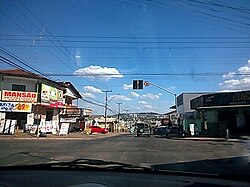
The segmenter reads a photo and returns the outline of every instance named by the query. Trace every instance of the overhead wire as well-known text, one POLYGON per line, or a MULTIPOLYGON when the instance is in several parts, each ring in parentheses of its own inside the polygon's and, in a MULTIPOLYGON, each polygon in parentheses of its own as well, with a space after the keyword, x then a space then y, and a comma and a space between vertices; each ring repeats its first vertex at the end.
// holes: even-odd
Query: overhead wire
MULTIPOLYGON (((63 50, 61 50, 60 48, 58 48, 61 52, 63 52, 64 55, 66 55, 71 60, 71 57, 73 57, 73 62, 79 67, 79 65, 76 62, 77 59, 75 57, 67 48, 67 47, 66 47, 48 30, 48 28, 45 29, 49 32, 49 34, 61 45, 62 48, 64 48, 70 54, 70 56, 67 55, 65 54, 63 50), (72 56, 70 57, 70 56, 72 56)), ((29 13, 39 22, 41 26, 44 26, 44 25, 22 1, 20 1, 22 5, 26 8, 26 10, 28 10, 29 13)), ((98 82, 104 85, 104 86, 108 86, 103 81, 97 79, 98 82)), ((49 37, 47 37, 47 35, 44 36, 48 39, 49 39, 49 41, 51 41, 51 43, 53 43, 55 46, 57 46, 56 44, 53 43, 53 41, 49 39, 49 37)), ((23 12, 19 9, 19 11, 23 12)), ((90 74, 92 73, 86 72, 90 74)), ((58 46, 59 47, 59 46, 58 46)))
MULTIPOLYGON (((155 4, 151 4, 156 2, 152 0, 149 1, 144 1, 144 4, 148 5, 152 5, 150 7, 146 7, 149 9, 153 11, 157 11, 159 14, 159 10, 161 10, 160 12, 166 13, 166 8, 169 10, 171 8, 175 9, 175 11, 171 13, 176 14, 177 10, 178 12, 178 17, 180 14, 184 14, 182 15, 185 16, 187 15, 179 11, 181 9, 178 7, 174 6, 174 5, 169 3, 167 4, 163 2, 159 2, 159 1, 155 4)), ((209 23, 215 25, 221 28, 224 28, 228 30, 236 31, 236 32, 249 35, 249 33, 242 30, 234 29, 231 27, 225 27, 220 24, 217 24, 217 22, 212 22, 214 23, 209 23)), ((113 0, 122 3, 129 4, 138 7, 142 8, 141 4, 142 2, 140 1, 132 0, 132 2, 123 0, 113 0)), ((189 15, 193 17, 193 19, 199 20, 201 21, 200 17, 192 15, 194 12, 189 13, 189 15)), ((229 25, 236 26, 236 25, 228 23, 227 25, 229 25)), ((185 8, 182 8, 182 11, 185 11, 185 8)), ((202 23, 203 22, 207 20, 202 19, 202 23)), ((179 1, 174 0, 175 3, 179 1)))
MULTIPOLYGON (((20 29, 27 35, 32 39, 33 39, 32 35, 31 35, 24 29, 11 18, 1 10, 0 11, 5 17, 6 17, 20 29)), ((57 57, 49 50, 40 43, 41 47, 47 51, 49 53, 56 58, 61 62, 64 63, 67 67, 72 68, 67 64, 65 64, 66 63, 57 57)), ((4 45, 7 46, 9 45, 4 45)))
MULTIPOLYGON (((62 42, 71 43, 96 43, 121 44, 232 44, 249 44, 250 42, 250 41, 246 41, 244 37, 244 41, 201 41, 168 41, 146 41, 116 41, 98 40, 83 40, 61 40, 62 42)), ((31 41, 28 39, 20 39, 0 38, 0 40, 11 41, 31 41)), ((52 41, 54 40, 50 40, 48 41, 52 41)), ((63 47, 65 47, 64 45, 63 47)))
POLYGON ((30 69, 39 74, 40 75, 44 76, 48 78, 50 76, 47 76, 43 73, 32 66, 30 64, 19 57, 18 57, 4 48, 2 48, 4 47, 0 48, 0 52, 1 51, 6 54, 10 57, 16 60, 22 64, 26 66, 30 69))
MULTIPOLYGON (((125 46, 121 46, 117 47, 113 46, 64 46, 70 48, 75 48, 92 49, 114 49, 118 50, 131 49, 143 49, 141 50, 150 49, 197 49, 195 48, 202 49, 239 49, 244 49, 250 48, 250 46, 167 46, 147 47, 143 46, 139 47, 125 46)), ((19 47, 34 47, 32 46, 20 44, 7 44, 4 46, 19 47)), ((53 48, 56 46, 47 45, 45 46, 40 46, 42 47, 53 48)), ((34 46, 37 47, 41 47, 39 46, 34 46)))
MULTIPOLYGON (((221 76, 225 74, 225 72, 215 72, 197 73, 190 73, 186 72, 188 73, 122 73, 122 75, 127 76, 189 76, 187 77, 194 76, 221 76)), ((54 76, 78 76, 74 74, 59 73, 49 73, 45 75, 54 76)), ((233 75, 242 75, 249 76, 250 74, 250 73, 236 73, 233 75)), ((102 76, 114 76, 119 75, 121 74, 102 74, 102 76)), ((81 75, 84 76, 89 76, 87 75, 81 75)), ((97 75, 95 76, 99 76, 101 75, 97 75)))
MULTIPOLYGON (((202 39, 242 39, 250 39, 250 36, 103 36, 91 35, 87 36, 77 35, 55 35, 55 37, 60 38, 74 38, 81 39, 79 38, 90 39, 140 39, 138 40, 145 39, 153 39, 155 40, 160 39, 158 40, 167 39, 195 39, 193 40, 202 39)), ((0 34, 0 38, 1 36, 8 37, 24 37, 27 35, 19 34, 0 34)), ((34 38, 37 35, 33 35, 34 38)), ((49 35, 48 37, 50 37, 49 35)))

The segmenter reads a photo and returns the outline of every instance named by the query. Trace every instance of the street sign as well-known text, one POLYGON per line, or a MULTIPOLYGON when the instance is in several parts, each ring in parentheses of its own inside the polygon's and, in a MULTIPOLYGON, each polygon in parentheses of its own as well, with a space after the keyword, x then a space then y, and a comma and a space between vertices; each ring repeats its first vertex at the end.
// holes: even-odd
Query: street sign
POLYGON ((144 86, 149 86, 150 84, 150 82, 149 81, 145 81, 144 84, 144 86))

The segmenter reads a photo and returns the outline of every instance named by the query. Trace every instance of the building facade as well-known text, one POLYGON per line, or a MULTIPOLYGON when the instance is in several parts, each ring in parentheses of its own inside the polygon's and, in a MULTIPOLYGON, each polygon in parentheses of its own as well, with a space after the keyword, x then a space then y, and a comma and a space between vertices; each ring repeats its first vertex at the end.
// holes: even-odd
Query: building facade
POLYGON ((227 129, 232 136, 236 136, 242 134, 250 134, 250 90, 247 91, 235 92, 219 93, 203 95, 192 100, 191 101, 191 108, 197 111, 198 115, 196 117, 200 119, 202 128, 201 129, 204 134, 211 136, 225 136, 227 129))
POLYGON ((177 121, 178 125, 180 125, 183 132, 187 134, 189 134, 189 125, 194 123, 197 124, 198 124, 197 127, 200 132, 201 127, 200 126, 200 121, 196 117, 197 114, 194 109, 191 108, 190 102, 191 100, 204 94, 205 93, 181 93, 177 98, 177 121))

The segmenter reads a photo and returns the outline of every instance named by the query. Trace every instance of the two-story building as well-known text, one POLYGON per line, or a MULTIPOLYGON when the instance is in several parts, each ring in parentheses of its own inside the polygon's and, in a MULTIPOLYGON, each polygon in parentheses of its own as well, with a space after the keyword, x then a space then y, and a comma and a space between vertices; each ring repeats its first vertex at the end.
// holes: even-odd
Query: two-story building
POLYGON ((177 124, 181 126, 184 133, 189 134, 189 125, 194 123, 195 124, 196 124, 199 131, 201 131, 201 120, 198 116, 198 114, 195 110, 191 108, 190 102, 193 98, 194 99, 206 93, 181 93, 177 98, 177 124))
POLYGON ((68 107, 73 107, 77 108, 77 106, 74 106, 72 101, 75 99, 81 98, 81 96, 71 83, 61 83, 50 80, 42 76, 26 71, 18 69, 12 69, 10 70, 0 70, 0 118, 1 122, 0 127, 0 133, 13 134, 13 128, 16 127, 22 130, 27 130, 26 128, 32 125, 37 124, 41 125, 41 126, 45 132, 52 132, 60 128, 60 112, 68 107))

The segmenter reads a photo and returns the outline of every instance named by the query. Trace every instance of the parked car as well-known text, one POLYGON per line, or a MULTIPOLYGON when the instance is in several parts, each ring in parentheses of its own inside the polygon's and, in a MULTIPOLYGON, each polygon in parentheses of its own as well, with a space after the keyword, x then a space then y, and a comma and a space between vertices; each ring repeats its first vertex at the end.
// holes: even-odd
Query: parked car
POLYGON ((99 133, 105 134, 108 133, 108 130, 104 128, 102 128, 98 126, 90 126, 85 129, 86 134, 99 133))
POLYGON ((137 135, 138 137, 142 135, 148 135, 146 136, 150 137, 150 131, 151 133, 150 126, 150 125, 146 123, 137 123, 136 126, 137 131, 137 135))
POLYGON ((154 133, 157 135, 164 136, 178 136, 179 134, 179 130, 177 126, 175 125, 169 125, 167 126, 160 126, 156 128, 154 133))

